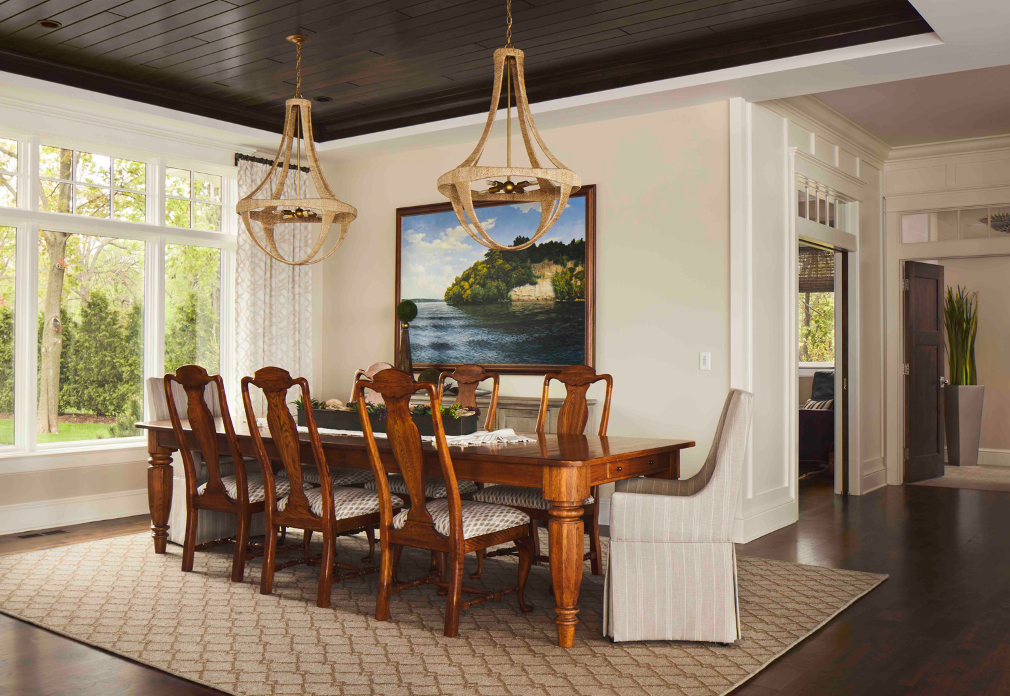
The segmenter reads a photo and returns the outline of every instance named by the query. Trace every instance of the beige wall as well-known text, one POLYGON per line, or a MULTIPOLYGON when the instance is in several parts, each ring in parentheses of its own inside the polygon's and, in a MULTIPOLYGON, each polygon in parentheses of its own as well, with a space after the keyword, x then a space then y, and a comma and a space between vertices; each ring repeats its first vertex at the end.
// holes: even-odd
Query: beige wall
POLYGON ((946 259, 942 261, 946 286, 964 285, 969 291, 978 291, 978 331, 976 341, 976 362, 979 384, 985 385, 985 392, 980 447, 986 449, 1010 450, 1010 363, 1007 359, 1010 340, 1010 258, 1005 257, 946 259))
MULTIPOLYGON (((696 471, 705 457, 728 386, 729 309, 728 105, 724 102, 547 130, 542 133, 553 152, 597 189, 597 369, 614 374, 615 385, 609 431, 613 435, 644 435, 694 438, 699 446, 684 456, 685 473, 696 471), (698 370, 698 351, 712 351, 712 371, 698 370)), ((361 153, 324 153, 327 177, 338 196, 356 206, 359 214, 342 249, 324 264, 323 397, 346 398, 354 368, 392 358, 396 207, 443 201, 434 184, 439 175, 457 165, 471 150, 474 142, 425 148, 414 140, 371 146, 361 153)), ((502 394, 539 395, 542 377, 505 377, 502 394)), ((501 140, 490 142, 487 153, 501 153, 501 140)))

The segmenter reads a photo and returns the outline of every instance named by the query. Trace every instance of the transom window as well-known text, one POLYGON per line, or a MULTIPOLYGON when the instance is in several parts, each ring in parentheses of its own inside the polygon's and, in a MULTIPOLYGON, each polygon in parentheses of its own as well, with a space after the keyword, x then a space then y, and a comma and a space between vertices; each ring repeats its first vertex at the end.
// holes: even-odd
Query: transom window
POLYGON ((222 177, 183 169, 167 168, 165 178, 165 224, 174 227, 216 231, 220 231, 222 222, 221 209, 222 177))
POLYGON ((1010 205, 995 206, 949 210, 926 211, 903 214, 900 219, 899 239, 901 243, 916 243, 961 240, 971 240, 1006 237, 1010 234, 1010 205))
POLYGON ((832 228, 847 231, 851 215, 852 201, 846 198, 834 190, 803 175, 797 175, 797 200, 798 204, 797 213, 798 217, 832 228))
POLYGON ((141 162, 46 145, 39 147, 40 210, 137 222, 147 222, 147 165, 141 162))

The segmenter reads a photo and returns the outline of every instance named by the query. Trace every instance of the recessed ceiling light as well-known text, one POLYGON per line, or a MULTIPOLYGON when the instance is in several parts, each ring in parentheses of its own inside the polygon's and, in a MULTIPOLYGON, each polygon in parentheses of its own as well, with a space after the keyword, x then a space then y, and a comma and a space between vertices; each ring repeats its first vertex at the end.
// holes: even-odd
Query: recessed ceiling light
POLYGON ((63 26, 61 22, 55 20, 48 19, 39 21, 39 25, 44 28, 49 29, 58 29, 63 26))
POLYGON ((316 96, 315 98, 314 96, 314 101, 322 103, 332 102, 332 97, 326 96, 316 96))

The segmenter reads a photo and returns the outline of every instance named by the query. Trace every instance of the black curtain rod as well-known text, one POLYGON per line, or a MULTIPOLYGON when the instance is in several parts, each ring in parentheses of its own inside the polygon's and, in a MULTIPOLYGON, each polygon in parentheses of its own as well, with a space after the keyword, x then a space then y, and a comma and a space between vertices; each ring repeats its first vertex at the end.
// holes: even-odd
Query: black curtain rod
MULTIPOLYGON (((239 153, 235 153, 234 158, 235 166, 237 166, 239 161, 248 161, 268 165, 273 165, 274 161, 263 158, 239 153)), ((310 171, 308 167, 301 167, 302 172, 307 173, 310 171)), ((298 169, 298 167, 294 165, 289 165, 289 169, 298 169)))

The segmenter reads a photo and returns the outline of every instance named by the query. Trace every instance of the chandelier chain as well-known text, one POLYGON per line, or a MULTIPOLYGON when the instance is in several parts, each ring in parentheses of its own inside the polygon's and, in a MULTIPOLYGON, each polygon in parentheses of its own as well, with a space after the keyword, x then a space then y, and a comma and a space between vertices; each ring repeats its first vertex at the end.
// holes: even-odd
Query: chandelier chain
POLYGON ((302 58, 301 51, 301 41, 296 42, 296 81, 295 98, 301 98, 301 80, 302 82, 301 65, 302 58))
POLYGON ((506 0, 507 18, 506 47, 511 49, 512 45, 512 28, 513 22, 511 8, 511 0, 506 0))

